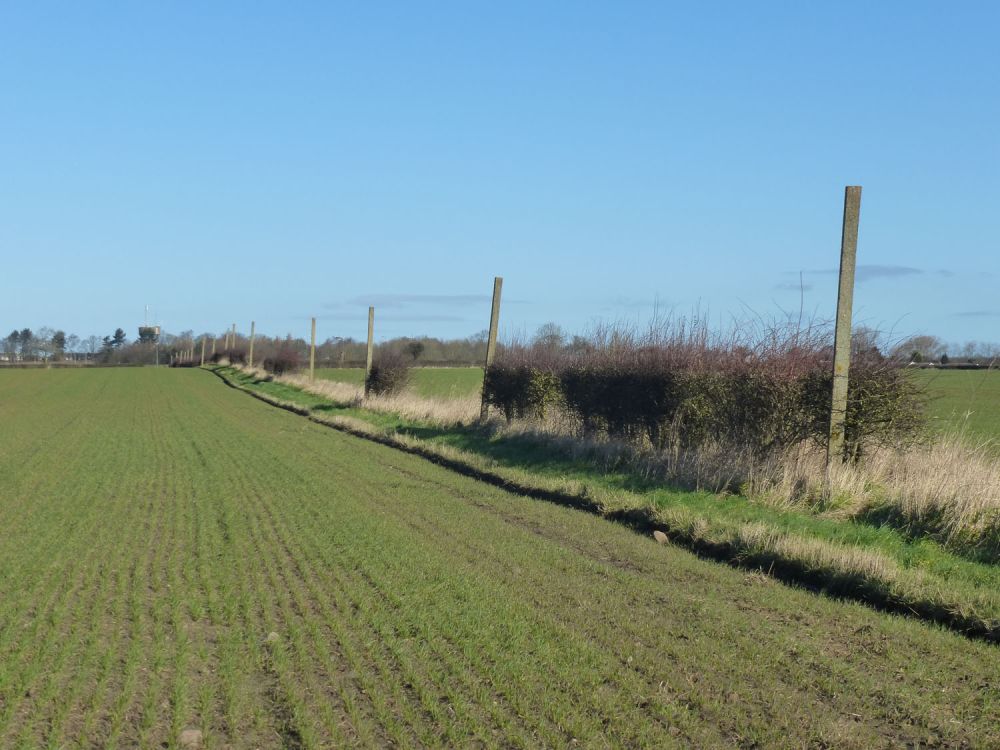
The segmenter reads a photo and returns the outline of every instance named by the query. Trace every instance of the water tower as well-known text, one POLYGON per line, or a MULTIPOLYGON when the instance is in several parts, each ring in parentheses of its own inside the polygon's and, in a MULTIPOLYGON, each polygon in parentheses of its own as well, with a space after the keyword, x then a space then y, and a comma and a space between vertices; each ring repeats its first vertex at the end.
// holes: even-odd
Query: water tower
POLYGON ((155 360, 157 367, 159 364, 159 341, 161 330, 159 325, 150 326, 148 322, 148 304, 145 308, 144 324, 138 328, 138 341, 141 343, 150 343, 155 345, 156 360, 155 360))
POLYGON ((148 304, 145 308, 144 324, 138 328, 139 337, 139 341, 145 343, 158 343, 161 330, 159 325, 150 326, 148 322, 148 304))

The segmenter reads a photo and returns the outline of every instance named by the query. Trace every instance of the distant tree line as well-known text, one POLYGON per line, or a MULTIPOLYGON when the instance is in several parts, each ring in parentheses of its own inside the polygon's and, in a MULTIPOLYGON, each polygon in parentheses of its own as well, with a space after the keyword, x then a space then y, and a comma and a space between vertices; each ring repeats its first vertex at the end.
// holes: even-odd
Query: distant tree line
MULTIPOLYGON (((129 340, 123 328, 116 328, 110 335, 82 337, 49 327, 42 327, 35 331, 29 328, 15 329, 0 341, 0 364, 63 362, 88 362, 102 364, 166 364, 174 357, 192 349, 200 357, 201 340, 205 340, 207 357, 214 349, 220 353, 225 347, 225 333, 183 331, 177 334, 165 332, 157 336, 152 328, 144 328, 135 340, 129 340)), ((931 335, 912 336, 888 347, 876 333, 859 328, 855 330, 855 340, 869 336, 872 347, 881 346, 880 354, 903 364, 939 364, 953 367, 966 365, 993 366, 1000 364, 1000 344, 976 341, 953 345, 931 335)), ((449 339, 433 337, 400 337, 378 343, 379 352, 406 357, 413 365, 481 365, 485 357, 486 330, 468 337, 449 339)), ((366 341, 349 337, 330 337, 317 345, 317 367, 353 367, 365 365, 366 341)), ((554 352, 583 353, 594 346, 590 336, 572 335, 551 321, 543 325, 526 341, 517 342, 554 352)), ((283 351, 292 352, 303 362, 308 360, 309 341, 299 336, 270 337, 258 334, 255 339, 255 359, 258 363, 283 351)), ((247 335, 238 334, 232 348, 244 352, 250 347, 247 335)))
MULTIPOLYGON (((468 337, 452 339, 444 339, 433 337, 400 337, 378 343, 376 348, 380 353, 398 355, 405 358, 415 365, 444 366, 481 365, 485 359, 486 345, 486 331, 468 337)), ((358 367, 365 365, 367 342, 363 340, 346 337, 331 337, 316 344, 316 367, 358 367)), ((254 342, 254 358, 256 363, 262 363, 265 359, 278 357, 285 358, 290 354, 300 362, 308 362, 309 344, 306 339, 289 335, 282 337, 272 337, 257 335, 254 342)), ((239 356, 246 356, 249 348, 249 339, 244 335, 238 334, 232 348, 239 356)), ((196 356, 200 356, 200 335, 189 339, 191 343, 188 348, 195 347, 196 356)), ((215 337, 217 350, 221 352, 224 337, 215 337)), ((213 337, 210 333, 208 337, 210 351, 213 337)))
POLYGON ((2 339, 2 351, 0 351, 0 361, 10 364, 17 363, 78 361, 76 362, 110 362, 114 354, 126 346, 127 338, 123 329, 118 328, 111 335, 102 337, 92 335, 84 339, 74 334, 68 334, 63 330, 43 327, 34 332, 31 328, 16 329, 2 339))
MULTIPOLYGON (((125 330, 119 327, 107 336, 92 335, 85 338, 46 326, 35 331, 29 328, 14 330, 0 341, 0 364, 77 362, 81 363, 134 365, 141 364, 167 364, 173 358, 193 350, 199 359, 202 340, 206 341, 206 357, 214 350, 220 353, 225 347, 226 333, 185 331, 175 334, 164 332, 157 336, 151 328, 142 329, 136 339, 130 341, 125 330)), ((485 357, 486 335, 485 331, 465 338, 445 339, 433 337, 401 337, 378 343, 379 351, 397 353, 418 365, 468 365, 481 364, 485 357)), ((342 367, 363 366, 366 358, 366 341, 347 337, 331 337, 317 344, 317 367, 342 367)), ((304 338, 291 336, 273 337, 258 334, 255 338, 255 361, 260 362, 282 349, 294 351, 303 363, 308 360, 309 343, 304 338)), ((231 349, 246 351, 249 347, 249 338, 238 333, 231 349)))
POLYGON ((889 353, 892 358, 900 362, 919 365, 935 364, 954 367, 965 366, 1000 366, 1000 344, 976 341, 968 341, 963 344, 950 344, 937 337, 929 335, 917 335, 905 339, 894 346, 889 353))

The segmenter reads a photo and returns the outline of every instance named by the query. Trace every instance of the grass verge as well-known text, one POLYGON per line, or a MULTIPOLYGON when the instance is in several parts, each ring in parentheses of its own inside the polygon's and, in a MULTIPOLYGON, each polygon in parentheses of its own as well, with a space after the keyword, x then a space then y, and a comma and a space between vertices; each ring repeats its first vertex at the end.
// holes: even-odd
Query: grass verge
POLYGON ((517 493, 570 506, 622 523, 642 533, 662 532, 670 540, 706 556, 746 568, 762 570, 783 581, 806 586, 831 595, 856 599, 881 609, 936 622, 968 635, 997 643, 1000 638, 1000 568, 956 556, 932 540, 914 540, 889 527, 760 506, 738 497, 671 490, 627 472, 597 472, 591 464, 559 455, 549 442, 532 436, 496 435, 469 426, 448 428, 347 405, 285 383, 262 380, 232 368, 213 369, 228 384, 265 401, 330 427, 423 457, 452 470, 517 493))

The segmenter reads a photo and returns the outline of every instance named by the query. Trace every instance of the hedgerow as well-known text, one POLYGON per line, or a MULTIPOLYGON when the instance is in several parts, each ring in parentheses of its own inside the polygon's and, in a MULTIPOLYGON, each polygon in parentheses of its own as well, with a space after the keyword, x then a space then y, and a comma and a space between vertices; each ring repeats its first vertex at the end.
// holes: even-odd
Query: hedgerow
MULTIPOLYGON (((832 380, 832 349, 825 329, 769 327, 755 337, 731 334, 728 338, 710 334, 705 326, 676 325, 639 336, 620 331, 599 332, 585 349, 555 351, 550 347, 515 345, 503 347, 484 380, 485 401, 500 410, 507 419, 543 418, 548 410, 557 408, 574 419, 583 433, 646 443, 657 449, 695 450, 708 444, 736 446, 760 457, 808 440, 825 446, 828 434, 832 380)), ((844 455, 857 460, 870 445, 897 445, 918 439, 923 423, 923 396, 910 376, 864 341, 859 341, 851 364, 844 455)))

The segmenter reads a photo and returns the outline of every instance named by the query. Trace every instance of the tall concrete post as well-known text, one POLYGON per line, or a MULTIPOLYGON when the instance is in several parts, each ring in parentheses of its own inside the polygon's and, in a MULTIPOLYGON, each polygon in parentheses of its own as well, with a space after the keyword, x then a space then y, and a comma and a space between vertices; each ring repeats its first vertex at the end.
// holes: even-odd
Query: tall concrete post
POLYGON ((480 420, 485 421, 488 415, 488 405, 486 397, 485 382, 489 369, 492 365, 495 354, 499 317, 502 286, 502 277, 497 276, 494 281, 491 315, 484 368, 484 380, 482 392, 481 411, 480 420))
POLYGON ((847 409, 851 347, 853 300, 861 193, 861 186, 849 186, 845 189, 837 312, 836 316, 830 425, 828 442, 827 465, 844 460, 845 426, 847 409))
POLYGON ((248 352, 249 367, 252 368, 254 364, 254 352, 255 330, 255 321, 252 321, 251 324, 249 344, 249 354, 248 352))
POLYGON ((232 326, 231 336, 230 349, 235 349, 236 345, 236 323, 233 323, 232 326))
POLYGON ((373 360, 373 344, 374 322, 374 307, 370 305, 368 313, 368 327, 367 348, 365 374, 365 380, 364 393, 366 399, 369 395, 370 390, 369 383, 373 360))
POLYGON ((316 323, 316 320, 313 316, 311 320, 311 331, 309 357, 309 379, 314 381, 315 357, 316 323))

